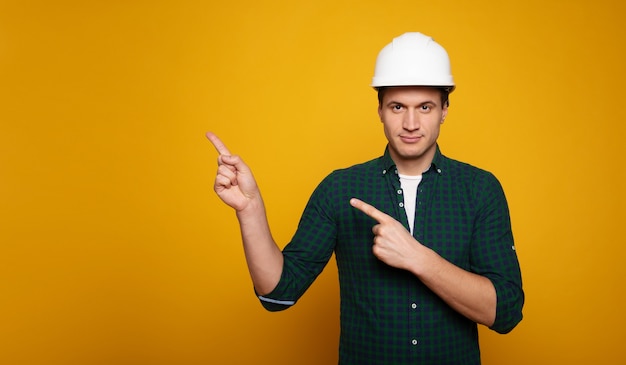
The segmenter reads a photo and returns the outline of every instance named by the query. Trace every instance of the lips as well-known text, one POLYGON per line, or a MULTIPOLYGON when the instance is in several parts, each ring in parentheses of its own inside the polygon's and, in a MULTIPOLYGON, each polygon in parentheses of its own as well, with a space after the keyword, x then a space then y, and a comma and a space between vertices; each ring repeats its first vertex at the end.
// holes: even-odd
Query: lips
POLYGON ((423 137, 421 136, 413 136, 399 135, 400 139, 405 143, 416 143, 423 137))

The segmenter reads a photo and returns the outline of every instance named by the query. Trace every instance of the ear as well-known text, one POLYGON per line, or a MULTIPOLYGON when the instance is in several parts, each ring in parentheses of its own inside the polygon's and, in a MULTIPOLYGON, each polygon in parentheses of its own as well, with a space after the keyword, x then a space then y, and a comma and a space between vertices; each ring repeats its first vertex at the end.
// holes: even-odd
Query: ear
POLYGON ((378 109, 378 113, 380 121, 382 122, 382 108, 379 104, 377 111, 378 109))
POLYGON ((440 123, 441 124, 443 124, 445 120, 446 116, 447 118, 448 107, 446 106, 444 106, 442 112, 442 117, 440 123))

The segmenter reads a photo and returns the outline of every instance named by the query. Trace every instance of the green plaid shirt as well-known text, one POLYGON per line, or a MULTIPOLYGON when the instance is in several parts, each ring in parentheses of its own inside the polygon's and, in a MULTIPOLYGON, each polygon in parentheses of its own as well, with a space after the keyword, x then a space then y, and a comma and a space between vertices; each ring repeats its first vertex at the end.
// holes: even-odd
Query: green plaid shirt
MULTIPOLYGON (((286 309, 296 302, 323 269, 334 251, 339 273, 341 307, 340 314, 341 329, 339 357, 339 364, 382 364, 389 365, 412 364, 480 364, 477 324, 456 312, 409 272, 388 266, 373 256, 372 249, 374 220, 351 206, 348 201, 353 197, 359 198, 398 220, 408 229, 408 223, 403 203, 403 194, 395 165, 387 148, 383 156, 365 163, 333 172, 321 182, 310 198, 293 239, 283 250, 285 260, 281 279, 274 291, 267 295, 259 297, 264 307, 271 311, 286 309)), ((524 298, 519 265, 514 245, 507 202, 500 184, 491 173, 443 156, 438 147, 431 167, 424 173, 418 189, 414 228, 414 237, 450 262, 464 269, 489 278, 495 287, 497 295, 497 314, 492 329, 503 334, 511 330, 521 321, 524 298)))

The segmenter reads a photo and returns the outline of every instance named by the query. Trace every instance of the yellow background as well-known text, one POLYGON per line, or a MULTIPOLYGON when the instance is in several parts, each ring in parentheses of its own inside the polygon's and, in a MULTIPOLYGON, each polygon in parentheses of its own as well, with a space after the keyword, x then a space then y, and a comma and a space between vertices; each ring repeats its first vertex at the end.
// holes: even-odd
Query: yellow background
POLYGON ((265 313, 254 296, 244 261, 235 216, 211 191, 217 155, 203 134, 211 129, 252 166, 265 197, 275 237, 283 245, 289 240, 311 191, 329 171, 378 156, 386 145, 376 113, 376 96, 369 86, 377 52, 394 37, 408 30, 431 35, 449 51, 457 86, 440 141, 443 153, 495 172, 508 196, 527 298, 524 321, 509 335, 501 336, 480 328, 483 364, 623 364, 625 277, 626 174, 624 89, 626 56, 625 5, 617 0, 446 1, 442 2, 402 1, 54 1, 0 1, 0 364, 331 364, 337 362, 338 292, 333 262, 296 306, 285 313, 265 313))

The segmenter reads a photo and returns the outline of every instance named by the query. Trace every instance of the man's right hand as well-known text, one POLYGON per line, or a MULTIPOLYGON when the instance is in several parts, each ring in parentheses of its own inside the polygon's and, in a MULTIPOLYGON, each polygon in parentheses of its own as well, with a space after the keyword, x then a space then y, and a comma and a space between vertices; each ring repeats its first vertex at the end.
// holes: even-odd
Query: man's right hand
POLYGON ((218 159, 218 169, 214 184, 214 190, 222 201, 239 212, 243 211, 255 199, 260 199, 260 195, 258 187, 251 171, 239 156, 232 155, 221 140, 217 136, 211 132, 207 132, 206 135, 213 145, 219 154, 218 159))
POLYGON ((214 185, 214 190, 222 201, 236 210, 240 225, 243 244, 248 267, 255 289, 259 295, 265 295, 274 290, 281 277, 284 259, 281 251, 272 237, 258 186, 248 166, 237 156, 233 156, 222 142, 215 134, 208 132, 206 135, 219 153, 217 174, 214 185))

